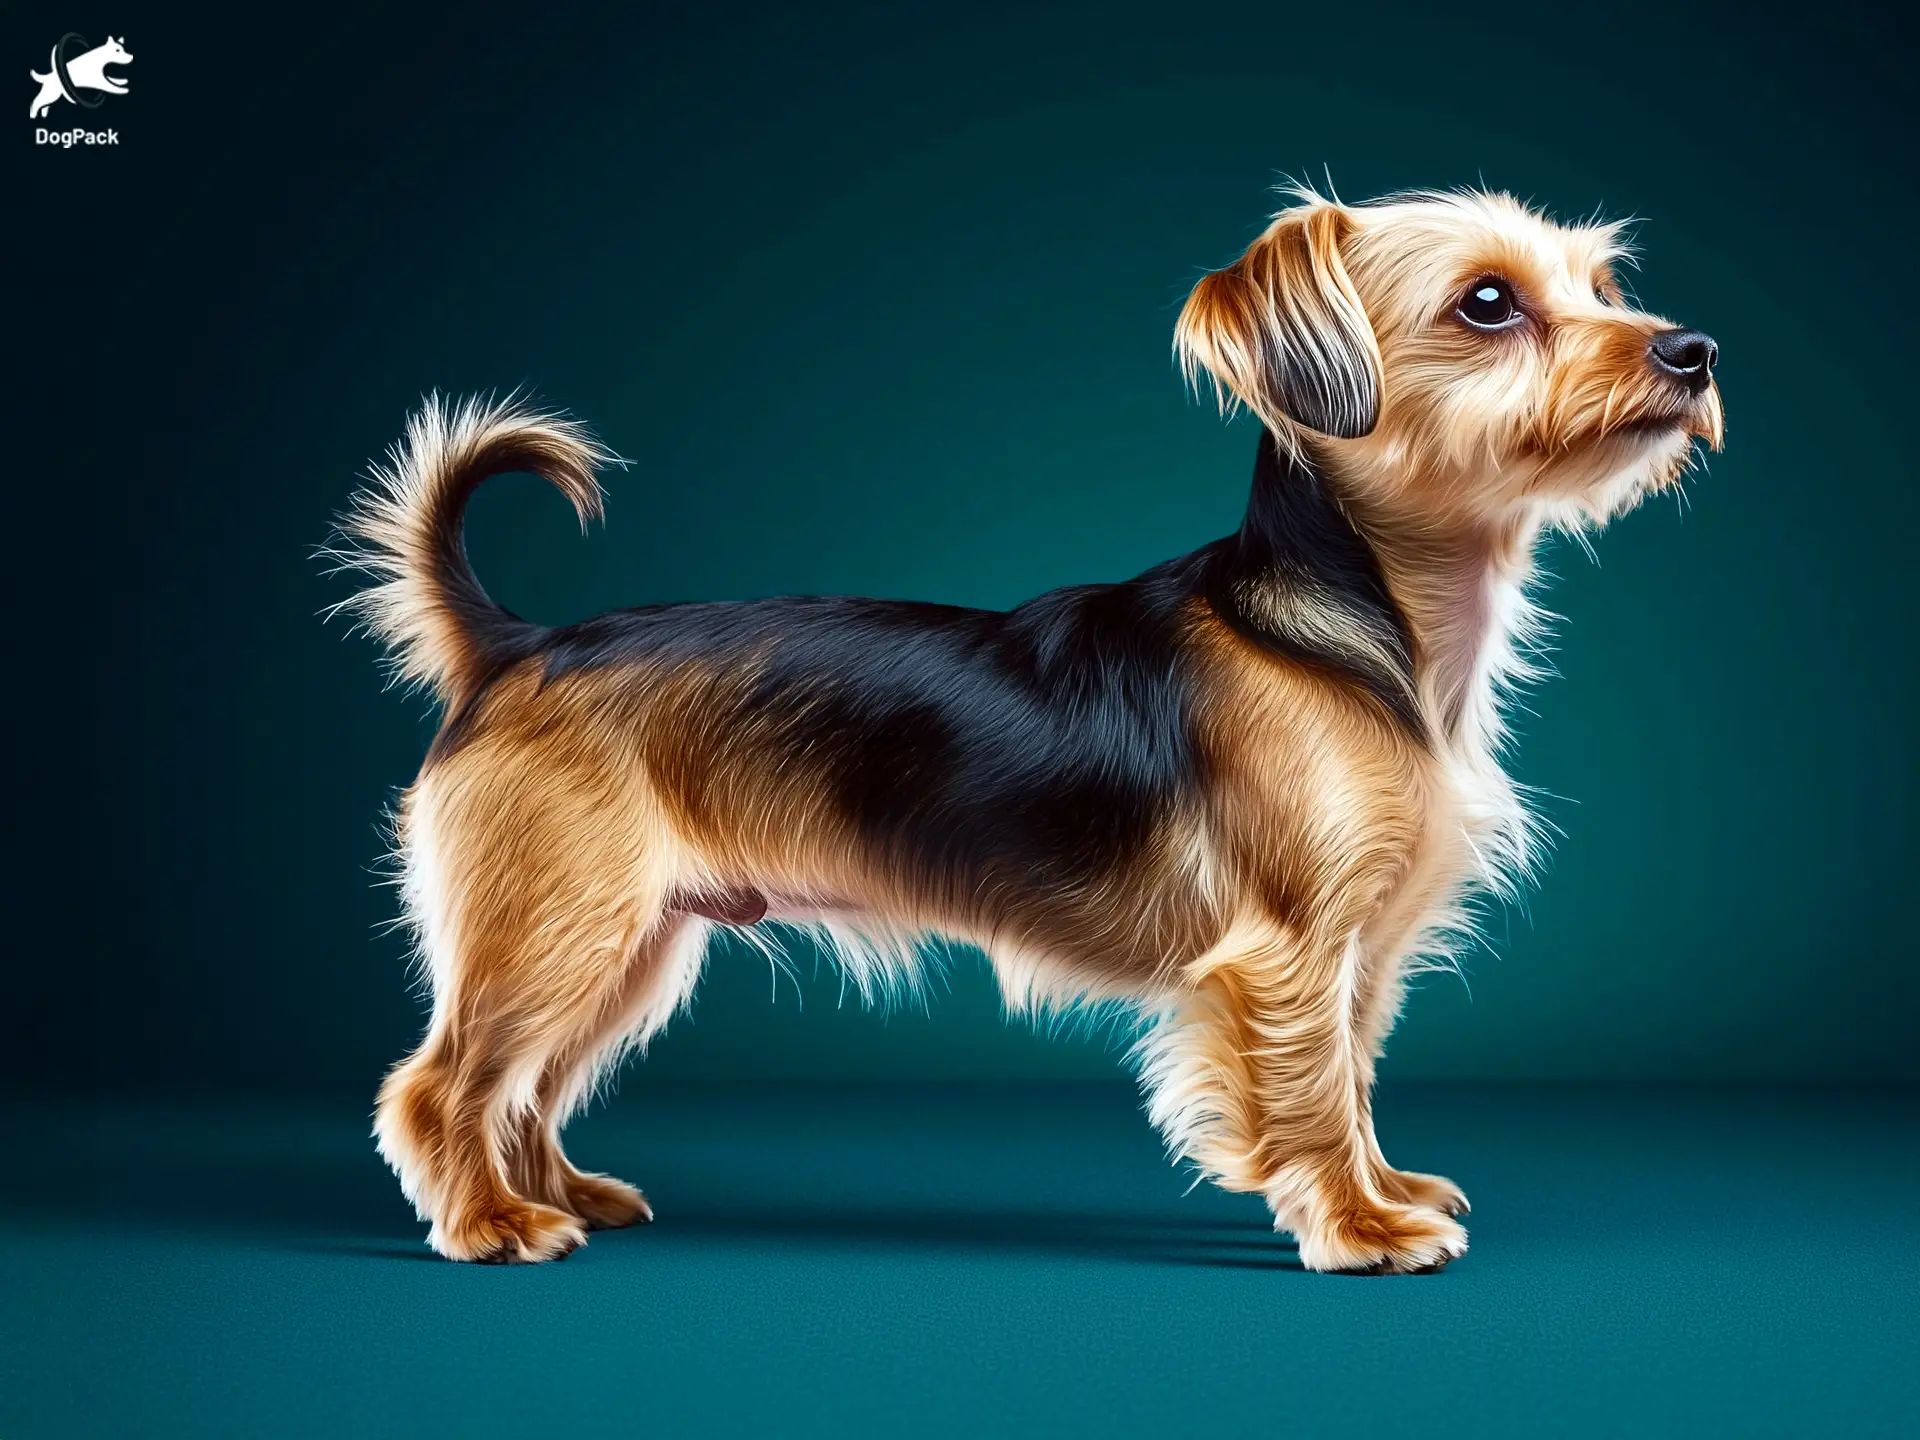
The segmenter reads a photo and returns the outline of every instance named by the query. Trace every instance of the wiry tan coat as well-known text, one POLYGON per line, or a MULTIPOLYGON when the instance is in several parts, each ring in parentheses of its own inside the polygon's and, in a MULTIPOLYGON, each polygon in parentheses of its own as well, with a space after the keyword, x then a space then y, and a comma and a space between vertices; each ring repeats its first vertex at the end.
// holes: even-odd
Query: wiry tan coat
POLYGON ((558 1132, 603 1076, 688 1001, 713 927, 761 936, 763 922, 812 927, 868 994, 917 980, 922 936, 945 935, 985 949, 1015 1010, 1119 999, 1144 1018, 1137 1056, 1151 1115, 1173 1150, 1225 1186, 1264 1196, 1310 1269, 1432 1270, 1465 1251, 1464 1197, 1449 1180, 1392 1169, 1373 1138, 1372 1075, 1411 966, 1447 957, 1470 892, 1524 877, 1536 847, 1524 808, 1498 763, 1502 687, 1524 674, 1533 548, 1545 529, 1592 527, 1680 477, 1696 436, 1718 445, 1722 423, 1709 352, 1695 371, 1656 359, 1651 342, 1680 333, 1622 301, 1613 227, 1557 227, 1499 195, 1421 195, 1348 208, 1303 192, 1237 263, 1199 283, 1175 336, 1189 373, 1261 417, 1271 445, 1243 535, 1120 586, 1061 593, 1005 615, 875 603, 791 601, 639 612, 546 632, 493 607, 465 564, 458 517, 473 487, 500 470, 536 470, 592 516, 602 453, 576 425, 514 406, 428 404, 343 527, 378 584, 351 603, 445 708, 445 726, 398 813, 406 899, 434 996, 429 1033, 381 1090, 376 1134, 441 1253, 459 1259, 545 1260, 582 1243, 584 1230, 651 1216, 638 1190, 569 1165, 558 1132))

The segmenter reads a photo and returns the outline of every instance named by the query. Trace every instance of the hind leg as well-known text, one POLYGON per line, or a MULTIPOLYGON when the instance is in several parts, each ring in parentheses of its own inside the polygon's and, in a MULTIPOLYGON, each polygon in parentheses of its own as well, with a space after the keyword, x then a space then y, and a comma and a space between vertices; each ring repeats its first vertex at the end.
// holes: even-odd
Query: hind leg
POLYGON ((652 1220, 652 1208, 640 1190, 613 1177, 579 1170, 566 1158, 558 1137, 567 1122, 590 1102, 599 1084, 629 1053, 643 1048, 690 996, 700 972, 710 928, 706 922, 672 912, 638 942, 622 983, 610 993, 603 1011, 590 1016, 577 1034, 567 1037, 546 1062, 533 1105, 521 1120, 512 1151, 512 1166, 518 1188, 527 1196, 575 1215, 591 1229, 612 1229, 652 1220))
POLYGON ((420 1217, 432 1223, 427 1242, 448 1259, 492 1262, 533 1262, 563 1257, 586 1238, 577 1219, 566 1211, 525 1199, 510 1187, 504 1174, 499 1099, 507 1077, 496 1064, 463 1065, 454 1057, 462 1043, 456 1039, 446 1046, 426 1045, 392 1074, 381 1091, 376 1128, 382 1153, 397 1172, 420 1217))
POLYGON ((431 966, 435 1010, 426 1040, 383 1085, 375 1118, 379 1144, 421 1217, 431 1222, 429 1243, 449 1259, 535 1261, 563 1256, 585 1239, 576 1214, 521 1190, 511 1159, 551 1059, 618 1005, 642 939, 658 926, 665 887, 658 872, 667 839, 632 795, 576 771, 540 767, 524 756, 463 752, 415 789, 403 814, 409 902, 431 966))
POLYGON ((590 1230, 610 1230, 653 1221, 651 1202, 637 1187, 604 1173, 579 1171, 566 1157, 558 1140, 558 1127, 535 1116, 529 1116, 515 1141, 514 1172, 521 1191, 577 1218, 590 1230))

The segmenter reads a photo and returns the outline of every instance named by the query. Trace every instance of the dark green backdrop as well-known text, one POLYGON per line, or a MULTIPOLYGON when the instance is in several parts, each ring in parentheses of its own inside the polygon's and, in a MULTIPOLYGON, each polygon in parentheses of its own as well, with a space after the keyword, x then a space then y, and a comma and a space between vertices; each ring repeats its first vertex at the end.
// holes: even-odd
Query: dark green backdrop
MULTIPOLYGON (((613 478, 609 529, 581 540, 558 499, 519 479, 484 493, 471 524, 477 567, 503 601, 543 620, 665 599, 840 590, 1002 606, 1059 583, 1122 577, 1235 523, 1254 439, 1182 397, 1166 348, 1184 288, 1256 232, 1278 170, 1330 175, 1343 195, 1486 180, 1562 210, 1644 216, 1642 298, 1721 340, 1730 440, 1684 511, 1659 503, 1604 538, 1601 569, 1557 549, 1560 677, 1535 695, 1516 765, 1566 835, 1527 912, 1497 915, 1465 985, 1436 979, 1415 998, 1389 1061, 1396 1076, 1912 1078, 1913 649, 1910 614, 1913 173, 1908 22, 1831 3, 1812 22, 1750 4, 1693 10, 1636 2, 1606 6, 874 6, 332 6, 302 14, 118 4, 11 11, 5 54, 22 69, 60 29, 123 33, 136 59, 112 151, 9 150, 7 402, 16 835, 0 1066, 17 1083, 121 1089, 369 1090, 419 1024, 374 866, 381 805, 410 775, 429 733, 417 704, 380 691, 370 648, 315 618, 343 590, 308 559, 364 459, 391 441, 420 390, 527 386, 589 419, 635 466, 613 478)), ((1105 1074, 1115 1063, 1098 1043, 1004 1028, 981 973, 964 965, 931 1016, 837 1010, 830 977, 770 1003, 765 965, 736 955, 715 966, 693 1023, 677 1025, 649 1063, 678 1076, 1105 1074)))

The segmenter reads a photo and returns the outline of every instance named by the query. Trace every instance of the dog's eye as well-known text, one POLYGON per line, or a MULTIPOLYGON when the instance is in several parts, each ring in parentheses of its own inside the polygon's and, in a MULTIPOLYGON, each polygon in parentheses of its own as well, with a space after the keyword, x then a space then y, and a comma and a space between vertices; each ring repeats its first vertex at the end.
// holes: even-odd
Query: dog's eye
POLYGON ((1475 328, 1486 330, 1505 329, 1523 319, 1510 286, 1504 281, 1494 277, 1487 277, 1476 281, 1469 287, 1458 306, 1458 315, 1475 328))

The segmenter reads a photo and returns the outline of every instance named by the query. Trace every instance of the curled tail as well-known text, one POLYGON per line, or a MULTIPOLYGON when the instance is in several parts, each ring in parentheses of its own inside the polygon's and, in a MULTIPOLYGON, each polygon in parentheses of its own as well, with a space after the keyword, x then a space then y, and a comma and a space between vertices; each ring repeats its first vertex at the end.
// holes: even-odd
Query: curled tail
POLYGON ((452 401, 433 394, 409 420, 404 438, 373 469, 337 525, 341 542, 323 553, 374 582, 336 607, 354 614, 388 648, 395 672, 406 683, 428 686, 448 710, 469 699, 500 665, 527 653, 544 631, 491 601, 470 566, 463 538, 463 512, 473 492, 490 476, 518 470, 537 474, 560 490, 572 503, 583 527, 603 510, 595 469, 616 458, 572 419, 534 410, 518 399, 452 401))

